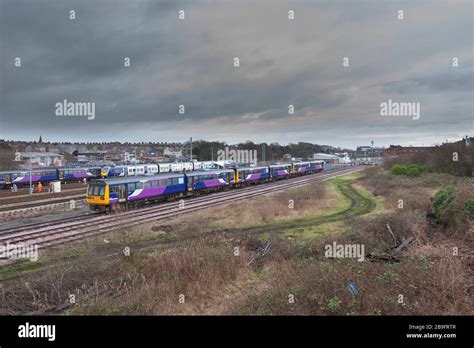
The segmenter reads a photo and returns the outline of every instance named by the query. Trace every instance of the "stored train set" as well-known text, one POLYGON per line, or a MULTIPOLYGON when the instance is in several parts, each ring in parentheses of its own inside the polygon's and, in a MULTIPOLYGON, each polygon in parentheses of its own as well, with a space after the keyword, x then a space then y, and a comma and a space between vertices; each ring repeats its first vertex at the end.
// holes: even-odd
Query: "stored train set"
MULTIPOLYGON (((54 167, 34 168, 31 172, 31 183, 36 184, 40 182, 45 183, 53 181, 71 182, 93 179, 113 177, 123 177, 135 175, 152 175, 164 173, 175 173, 185 171, 213 169, 212 168, 214 162, 210 161, 199 162, 194 162, 165 163, 155 164, 128 165, 106 166, 72 167, 54 167)), ((0 171, 0 187, 7 189, 14 184, 18 186, 29 185, 30 181, 30 171, 25 169, 0 171)))
POLYGON ((86 202, 91 210, 106 212, 125 207, 134 206, 155 201, 198 195, 205 192, 217 191, 257 184, 320 172, 324 169, 325 165, 324 161, 312 161, 256 166, 221 168, 216 168, 216 163, 211 161, 203 162, 191 162, 106 166, 39 168, 31 169, 31 179, 29 170, 13 170, 0 172, 0 186, 7 189, 13 186, 28 186, 30 182, 34 185, 40 183, 45 184, 55 181, 60 181, 64 183, 83 182, 87 181, 89 185, 87 189, 86 202))
POLYGON ((86 194, 86 201, 90 209, 100 211, 110 211, 155 201, 199 195, 199 193, 217 191, 273 181, 320 172, 324 169, 324 161, 309 161, 307 162, 297 162, 282 164, 248 167, 240 167, 225 169, 219 169, 186 171, 184 170, 180 173, 171 173, 143 176, 131 176, 119 178, 110 177, 91 181, 86 194))

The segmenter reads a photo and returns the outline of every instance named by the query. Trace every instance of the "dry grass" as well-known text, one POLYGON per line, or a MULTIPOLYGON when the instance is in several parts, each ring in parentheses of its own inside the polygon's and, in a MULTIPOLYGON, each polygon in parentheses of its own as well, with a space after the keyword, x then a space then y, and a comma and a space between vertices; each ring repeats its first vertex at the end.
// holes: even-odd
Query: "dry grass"
POLYGON ((343 233, 325 233, 312 240, 289 240, 283 235, 277 236, 271 232, 264 238, 257 236, 224 237, 223 229, 248 227, 277 220, 326 213, 341 204, 333 185, 324 183, 253 200, 240 202, 215 209, 193 213, 156 225, 147 225, 87 241, 85 249, 66 262, 52 262, 48 268, 6 282, 0 297, 1 314, 23 313, 27 311, 47 311, 67 300, 70 294, 76 294, 79 302, 69 309, 69 313, 110 315, 117 314, 285 314, 334 314, 338 315, 371 314, 473 314, 473 223, 462 219, 447 227, 434 225, 427 217, 427 210, 434 193, 433 183, 456 185, 462 200, 472 194, 472 181, 437 175, 413 179, 393 178, 373 167, 359 184, 380 197, 386 208, 376 213, 354 218, 342 227, 343 233), (325 244, 361 244, 365 246, 365 253, 384 252, 408 237, 415 237, 414 241, 400 256, 402 262, 359 262, 354 259, 329 259, 324 256, 325 244), (346 287, 353 281, 361 291, 355 299, 346 287), (120 251, 125 245, 131 248, 131 256, 124 256, 120 251), (289 199, 295 200, 295 209, 288 209, 289 199), (403 199, 404 208, 398 208, 398 199, 403 199), (398 303, 399 295, 403 295, 404 303, 398 303), (453 255, 453 248, 458 248, 459 255, 453 255))
POLYGON ((188 225, 193 224, 197 226, 203 223, 213 228, 218 230, 231 227, 234 228, 242 228, 283 219, 303 217, 309 215, 317 215, 333 207, 338 205, 338 196, 333 186, 323 182, 316 182, 301 188, 289 190, 262 197, 249 201, 238 202, 209 210, 197 212, 188 217, 184 216, 177 219, 172 220, 171 223, 179 222, 184 225, 188 225), (290 208, 291 201, 293 201, 293 208, 290 208))

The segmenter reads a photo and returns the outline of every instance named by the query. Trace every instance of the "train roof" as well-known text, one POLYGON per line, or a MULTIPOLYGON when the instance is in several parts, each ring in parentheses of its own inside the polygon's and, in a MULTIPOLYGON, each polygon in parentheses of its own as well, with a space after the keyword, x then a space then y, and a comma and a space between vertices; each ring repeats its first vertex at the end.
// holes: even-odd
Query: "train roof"
POLYGON ((207 175, 212 174, 228 173, 232 173, 235 171, 231 169, 222 169, 220 170, 209 170, 195 171, 186 173, 186 176, 190 177, 192 176, 207 175))
POLYGON ((284 167, 291 166, 291 163, 288 163, 284 164, 275 164, 269 166, 272 168, 284 167))
POLYGON ((268 166, 256 166, 254 167, 237 167, 238 172, 239 171, 243 170, 247 170, 264 169, 268 169, 268 166))
POLYGON ((81 170, 96 169, 100 169, 103 167, 97 166, 87 166, 85 167, 60 167, 56 169, 61 170, 81 170))
POLYGON ((123 178, 111 178, 92 180, 91 183, 96 182, 103 182, 107 184, 123 184, 144 181, 157 180, 161 179, 180 178, 184 178, 183 174, 176 173, 174 174, 165 174, 150 176, 135 176, 123 178))
MULTIPOLYGON (((13 169, 15 170, 0 171, 0 174, 19 173, 28 172, 31 170, 27 169, 13 169)), ((32 172, 45 171, 50 171, 55 170, 58 168, 51 167, 49 168, 32 168, 32 172)))

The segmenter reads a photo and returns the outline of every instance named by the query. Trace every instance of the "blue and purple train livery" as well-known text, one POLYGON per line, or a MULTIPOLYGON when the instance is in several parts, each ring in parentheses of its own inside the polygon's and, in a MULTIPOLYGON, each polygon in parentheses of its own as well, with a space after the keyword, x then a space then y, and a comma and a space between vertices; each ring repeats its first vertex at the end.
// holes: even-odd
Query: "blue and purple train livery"
POLYGON ((291 164, 284 164, 280 165, 271 165, 269 166, 270 170, 270 176, 277 179, 290 177, 289 176, 291 171, 291 164))
POLYGON ((240 167, 236 169, 234 180, 232 180, 232 184, 256 183, 257 182, 267 181, 270 177, 270 171, 269 166, 259 166, 255 167, 240 167))
POLYGON ((296 171, 296 175, 301 175, 319 171, 323 164, 319 162, 309 163, 299 163, 251 167, 242 167, 231 169, 227 169, 181 173, 162 174, 145 177, 108 178, 90 181, 86 197, 86 201, 92 210, 109 211, 116 205, 152 201, 172 197, 184 197, 196 194, 201 191, 212 191, 224 189, 228 187, 234 187, 284 178, 288 177, 296 171))
MULTIPOLYGON (((80 181, 85 179, 100 178, 100 167, 89 167, 85 168, 73 167, 61 167, 59 168, 36 168, 31 171, 31 180, 32 184, 36 184, 40 182, 44 184, 53 181, 61 180, 62 181, 80 181)), ((21 170, 0 171, 0 186, 9 186, 14 184, 19 185, 26 185, 30 183, 30 171, 25 169, 21 170)))
POLYGON ((223 170, 203 171, 193 172, 185 174, 187 185, 188 192, 189 191, 210 190, 227 186, 229 186, 231 182, 234 178, 234 170, 230 169, 221 169, 223 170))

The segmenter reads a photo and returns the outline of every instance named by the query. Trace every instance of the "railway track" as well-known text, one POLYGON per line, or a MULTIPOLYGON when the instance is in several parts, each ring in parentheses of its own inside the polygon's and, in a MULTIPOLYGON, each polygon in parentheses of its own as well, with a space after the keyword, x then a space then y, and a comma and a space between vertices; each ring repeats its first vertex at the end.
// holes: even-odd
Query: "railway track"
MULTIPOLYGON (((29 194, 29 188, 22 188, 17 188, 17 192, 14 192, 8 189, 0 189, 0 201, 6 199, 10 198, 31 197, 29 194)), ((85 185, 82 183, 71 183, 67 184, 61 184, 61 192, 64 192, 74 190, 85 189, 85 185)), ((43 192, 39 194, 36 190, 36 183, 35 186, 34 184, 35 190, 32 197, 40 195, 48 195, 47 190, 48 188, 46 184, 43 188, 43 192)))
POLYGON ((44 192, 40 193, 35 193, 32 195, 18 195, 0 196, 0 205, 4 205, 12 203, 31 202, 31 201, 47 199, 53 197, 61 197, 74 194, 82 193, 86 194, 86 187, 84 186, 81 188, 77 188, 65 190, 55 193, 44 192))
POLYGON ((0 205, 0 217, 2 216, 25 212, 37 208, 52 208, 60 204, 67 203, 73 200, 81 200, 81 201, 85 199, 85 194, 74 195, 68 195, 61 197, 56 197, 48 199, 28 201, 27 202, 6 204, 4 205, 0 205))
POLYGON ((16 228, 6 228, 0 230, 0 244, 22 244, 35 245, 39 248, 46 248, 117 230, 125 227, 129 227, 173 217, 183 214, 215 206, 222 205, 245 199, 277 192, 286 189, 301 187, 310 183, 348 174, 363 169, 351 167, 282 181, 235 190, 223 191, 217 193, 185 199, 183 205, 177 201, 148 206, 138 210, 133 210, 111 215, 99 214, 90 214, 81 217, 61 219, 51 222, 16 228))

